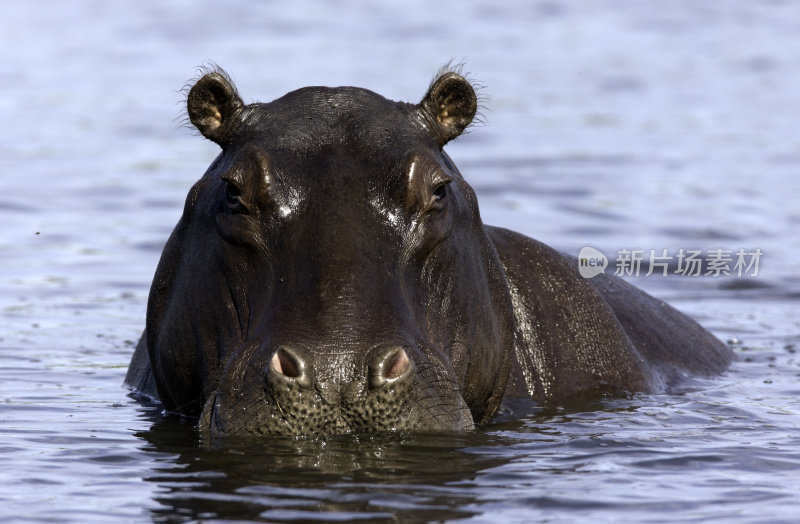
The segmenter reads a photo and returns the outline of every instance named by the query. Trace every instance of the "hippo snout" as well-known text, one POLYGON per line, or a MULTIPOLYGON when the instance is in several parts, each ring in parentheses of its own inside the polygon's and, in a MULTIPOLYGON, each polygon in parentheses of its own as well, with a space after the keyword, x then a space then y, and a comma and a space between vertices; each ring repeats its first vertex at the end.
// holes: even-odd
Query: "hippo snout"
POLYGON ((453 384, 430 384, 431 365, 416 365, 423 353, 420 349, 394 344, 381 344, 363 353, 347 354, 317 352, 302 345, 283 344, 277 347, 266 360, 259 378, 254 365, 235 369, 238 378, 226 375, 218 392, 211 396, 200 419, 200 430, 206 430, 213 436, 238 435, 299 435, 358 433, 417 429, 421 426, 430 429, 470 429, 473 425, 472 417, 453 384), (452 406, 446 413, 437 408, 443 404, 452 406), (226 387, 227 383, 238 387, 226 387))

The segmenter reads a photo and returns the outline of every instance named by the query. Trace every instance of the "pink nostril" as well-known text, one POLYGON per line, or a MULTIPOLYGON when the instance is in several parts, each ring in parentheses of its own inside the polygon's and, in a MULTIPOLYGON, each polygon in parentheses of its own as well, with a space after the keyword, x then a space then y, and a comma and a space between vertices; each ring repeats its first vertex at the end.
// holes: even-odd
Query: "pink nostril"
POLYGON ((371 387, 378 388, 390 383, 409 380, 412 375, 411 371, 415 365, 405 350, 399 346, 385 346, 376 350, 372 358, 372 362, 369 367, 369 383, 371 387))
POLYGON ((387 360, 383 373, 384 377, 388 380, 394 379, 406 373, 411 368, 411 362, 405 351, 401 348, 387 360))
POLYGON ((301 363, 298 361, 297 356, 290 353, 283 348, 279 348, 273 356, 271 362, 273 369, 283 376, 290 378, 298 378, 301 374, 301 363))

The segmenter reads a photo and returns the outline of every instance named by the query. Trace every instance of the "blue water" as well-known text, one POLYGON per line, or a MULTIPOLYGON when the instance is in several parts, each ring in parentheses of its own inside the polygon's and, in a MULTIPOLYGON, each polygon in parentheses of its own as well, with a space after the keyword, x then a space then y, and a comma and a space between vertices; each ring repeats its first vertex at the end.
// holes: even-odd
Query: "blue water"
POLYGON ((800 506, 800 312, 800 239, 800 37, 800 11, 792 1, 666 2, 600 1, 406 2, 392 6, 358 2, 294 2, 279 6, 255 2, 73 2, 8 3, 0 20, 0 183, 0 522, 353 521, 620 522, 794 522, 800 506), (147 292, 163 244, 181 212, 186 192, 215 156, 217 147, 183 126, 181 87, 211 60, 231 73, 246 100, 269 100, 303 85, 359 85, 394 99, 418 101, 439 66, 460 60, 483 86, 483 122, 447 148, 478 193, 484 222, 516 229, 570 253, 591 245, 613 258, 619 250, 763 250, 756 277, 629 277, 635 284, 681 308, 734 347, 739 358, 727 374, 687 385, 683 391, 545 410, 525 405, 476 433, 231 442, 220 450, 199 446, 190 425, 130 399, 120 383, 143 325, 147 292))

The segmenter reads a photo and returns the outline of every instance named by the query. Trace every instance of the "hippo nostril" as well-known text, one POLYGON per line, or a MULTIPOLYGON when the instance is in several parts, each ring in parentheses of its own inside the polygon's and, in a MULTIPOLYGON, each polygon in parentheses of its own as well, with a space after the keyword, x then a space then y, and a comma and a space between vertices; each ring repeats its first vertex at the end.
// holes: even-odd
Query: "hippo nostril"
POLYGON ((279 373, 290 378, 296 378, 300 375, 299 364, 292 354, 281 348, 274 355, 272 359, 272 367, 279 373))
POLYGON ((285 346, 280 346, 271 359, 270 366, 272 372, 283 378, 292 379, 301 385, 307 385, 310 383, 309 370, 304 359, 295 351, 285 346))
POLYGON ((400 376, 410 369, 411 362, 406 353, 401 347, 400 350, 391 355, 384 368, 384 377, 389 380, 394 379, 400 376))
POLYGON ((379 351, 373 361, 373 363, 370 367, 369 379, 371 387, 379 387, 409 375, 413 367, 413 363, 404 349, 398 346, 393 346, 379 351))

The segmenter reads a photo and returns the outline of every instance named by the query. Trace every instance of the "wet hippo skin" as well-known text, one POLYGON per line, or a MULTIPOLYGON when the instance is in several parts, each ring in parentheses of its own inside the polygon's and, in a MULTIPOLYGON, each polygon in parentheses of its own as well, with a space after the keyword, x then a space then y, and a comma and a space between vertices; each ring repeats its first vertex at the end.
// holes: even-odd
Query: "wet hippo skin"
POLYGON ((391 101, 363 88, 302 87, 270 103, 244 104, 228 76, 219 69, 209 71, 189 90, 187 102, 190 123, 223 150, 189 193, 182 216, 165 247, 150 290, 145 331, 132 358, 126 381, 137 393, 159 400, 167 410, 198 418, 200 431, 210 435, 302 435, 395 430, 469 430, 492 419, 504 398, 526 396, 544 405, 599 395, 662 391, 689 375, 710 375, 725 370, 732 358, 730 349, 685 315, 611 274, 582 279, 575 260, 519 233, 482 224, 475 194, 442 148, 472 122, 478 105, 474 88, 456 71, 440 71, 419 104, 391 101))

